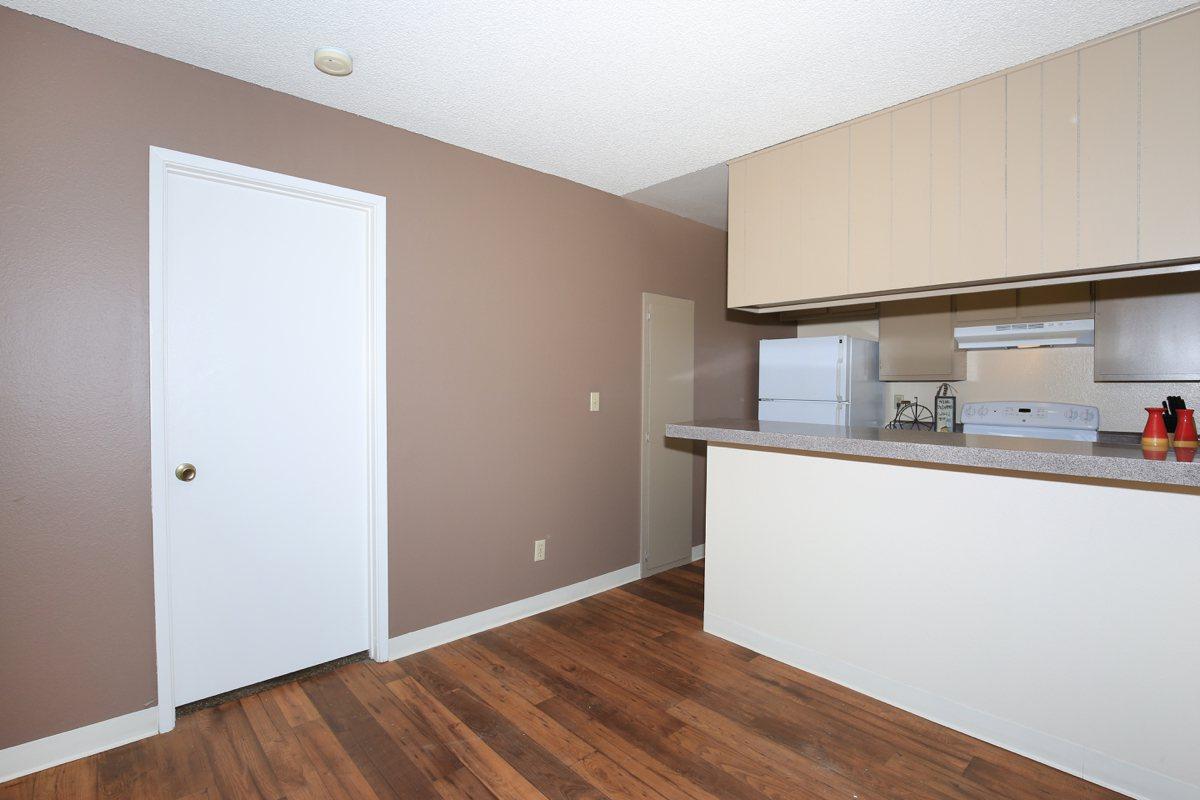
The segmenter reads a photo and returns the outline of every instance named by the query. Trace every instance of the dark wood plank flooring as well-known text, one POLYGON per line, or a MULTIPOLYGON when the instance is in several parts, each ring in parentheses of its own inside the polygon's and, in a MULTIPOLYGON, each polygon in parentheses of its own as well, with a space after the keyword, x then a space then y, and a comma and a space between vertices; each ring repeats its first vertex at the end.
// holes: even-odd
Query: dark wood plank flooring
POLYGON ((55 798, 207 798, 526 799, 748 800, 762 798, 984 800, 1114 800, 1118 795, 702 633, 703 563, 699 562, 519 622, 388 664, 356 663, 180 717, 175 731, 0 785, 0 800, 55 798))

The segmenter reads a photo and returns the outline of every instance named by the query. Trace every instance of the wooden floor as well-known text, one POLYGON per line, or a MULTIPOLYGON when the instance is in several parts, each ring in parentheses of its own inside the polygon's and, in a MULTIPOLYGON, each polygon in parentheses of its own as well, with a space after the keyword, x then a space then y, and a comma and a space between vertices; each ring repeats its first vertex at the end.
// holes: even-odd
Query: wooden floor
POLYGON ((975 740, 705 634, 701 630, 703 565, 698 563, 390 664, 358 663, 180 718, 176 730, 0 786, 0 799, 31 798, 460 798, 609 798, 727 800, 746 798, 993 798, 1051 800, 1121 797, 1060 772, 975 740))

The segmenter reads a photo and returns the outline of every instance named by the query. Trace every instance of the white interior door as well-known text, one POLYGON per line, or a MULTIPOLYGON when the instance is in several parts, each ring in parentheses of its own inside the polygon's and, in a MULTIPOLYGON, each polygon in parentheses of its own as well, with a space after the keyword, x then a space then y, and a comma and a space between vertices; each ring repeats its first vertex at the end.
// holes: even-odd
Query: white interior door
POLYGON ((161 393, 158 448, 162 507, 167 534, 173 705, 180 705, 366 649, 371 642, 373 429, 372 410, 372 262, 376 220, 360 203, 342 202, 330 193, 348 191, 252 171, 267 180, 237 180, 214 169, 164 171, 160 187, 161 393), (194 479, 176 476, 177 467, 194 464, 194 479))
POLYGON ((642 574, 647 575, 690 561, 692 542, 692 514, 693 442, 666 438, 665 427, 668 423, 690 421, 693 417, 694 355, 694 301, 644 293, 643 298, 643 439, 641 511, 642 515, 642 574))

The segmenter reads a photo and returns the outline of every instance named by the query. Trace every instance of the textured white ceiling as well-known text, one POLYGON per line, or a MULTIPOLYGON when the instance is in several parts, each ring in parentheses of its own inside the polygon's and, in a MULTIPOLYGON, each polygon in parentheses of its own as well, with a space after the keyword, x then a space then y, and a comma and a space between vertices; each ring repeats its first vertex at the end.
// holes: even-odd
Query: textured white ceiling
POLYGON ((0 0, 4 4, 149 51, 354 113, 618 194, 625 194, 702 169, 747 152, 1070 46, 1187 5, 1179 0, 773 0, 752 3, 703 0, 510 0, 160 0, 0 0), (354 55, 355 72, 345 79, 325 76, 312 68, 312 50, 323 45, 342 47, 354 55))

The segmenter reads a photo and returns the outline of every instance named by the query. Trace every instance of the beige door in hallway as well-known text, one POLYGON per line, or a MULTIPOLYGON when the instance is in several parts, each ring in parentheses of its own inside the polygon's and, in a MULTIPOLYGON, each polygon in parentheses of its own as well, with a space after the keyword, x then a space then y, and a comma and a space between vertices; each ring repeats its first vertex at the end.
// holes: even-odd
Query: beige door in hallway
POLYGON ((694 359, 694 301, 643 293, 643 340, 641 500, 641 551, 642 575, 646 576, 690 561, 692 541, 693 442, 666 438, 665 427, 668 423, 691 420, 693 415, 694 359))

